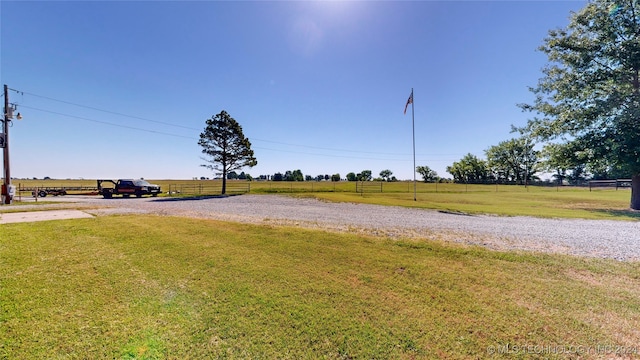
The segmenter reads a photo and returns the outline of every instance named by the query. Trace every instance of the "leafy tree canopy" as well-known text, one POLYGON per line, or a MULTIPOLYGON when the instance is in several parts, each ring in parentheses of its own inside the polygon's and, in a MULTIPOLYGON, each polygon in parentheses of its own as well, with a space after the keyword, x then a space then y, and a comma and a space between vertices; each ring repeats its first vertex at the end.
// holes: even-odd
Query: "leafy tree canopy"
POLYGON ((468 153, 459 161, 454 163, 446 168, 447 172, 453 176, 454 182, 465 183, 484 183, 488 179, 487 166, 485 161, 470 153, 468 153))
POLYGON ((385 169, 387 170, 382 170, 379 174, 383 181, 390 181, 393 173, 391 170, 385 169))
POLYGON ((372 176, 372 171, 370 170, 363 170, 361 173, 357 174, 357 177, 358 181, 371 181, 373 177, 372 176))
POLYGON ((424 183, 425 182, 434 182, 438 180, 438 177, 437 172, 431 169, 427 166, 426 165, 424 166, 417 166, 416 168, 416 172, 420 174, 423 178, 424 183))
POLYGON ((505 141, 490 147, 485 151, 487 158, 487 165, 490 170, 498 181, 521 183, 525 180, 531 180, 532 176, 538 171, 538 151, 534 151, 534 143, 526 138, 519 138, 505 141))
POLYGON ((536 96, 535 103, 520 105, 523 109, 537 114, 520 131, 544 141, 558 139, 569 144, 584 159, 585 163, 608 172, 621 172, 633 178, 631 208, 640 209, 640 39, 640 4, 633 0, 593 0, 577 13, 573 14, 567 28, 551 30, 540 49, 548 56, 549 64, 543 71, 543 76, 532 90, 536 96))

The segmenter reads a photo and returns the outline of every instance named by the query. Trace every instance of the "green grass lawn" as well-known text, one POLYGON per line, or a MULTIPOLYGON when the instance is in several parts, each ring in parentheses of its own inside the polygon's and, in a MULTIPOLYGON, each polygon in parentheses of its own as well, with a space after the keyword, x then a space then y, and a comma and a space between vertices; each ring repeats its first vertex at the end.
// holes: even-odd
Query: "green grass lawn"
POLYGON ((311 196, 328 201, 349 202, 411 207, 476 214, 492 214, 504 216, 529 216, 549 218, 571 218, 594 219, 627 220, 640 220, 640 212, 629 211, 630 190, 602 190, 590 192, 584 189, 564 189, 559 191, 549 188, 529 187, 529 191, 523 191, 514 186, 497 192, 486 191, 492 187, 488 185, 483 185, 485 190, 449 192, 430 192, 418 193, 415 201, 412 193, 386 193, 362 194, 342 192, 338 193, 331 193, 297 194, 297 196, 311 196))
POLYGON ((489 251, 481 248, 414 240, 399 241, 348 234, 171 217, 141 216, 111 216, 87 219, 1 225, 0 231, 0 358, 15 359, 39 358, 196 359, 206 358, 255 359, 327 359, 537 358, 601 358, 596 349, 622 349, 632 351, 640 345, 640 264, 554 255, 489 251), (580 354, 563 353, 558 350, 580 350, 580 354), (516 346, 531 346, 527 351, 516 346))
MULTIPOLYGON (((630 189, 599 189, 590 192, 588 188, 499 185, 481 185, 416 183, 416 201, 414 201, 413 182, 395 182, 389 183, 369 182, 364 193, 356 192, 356 182, 318 182, 228 181, 230 189, 250 189, 250 194, 281 194, 305 197, 312 197, 328 201, 365 203, 395 206, 415 207, 428 209, 479 214, 494 214, 504 216, 530 216, 552 218, 572 218, 626 220, 640 220, 640 212, 629 211, 630 189)), ((210 195, 221 188, 220 181, 202 180, 149 180, 162 186, 163 190, 191 189, 187 194, 210 195)), ((54 187, 77 186, 95 186, 95 180, 19 180, 21 186, 27 187, 44 186, 54 187)), ((56 197, 48 197, 39 201, 55 201, 56 197)), ((0 207, 0 212, 11 211, 0 207)))

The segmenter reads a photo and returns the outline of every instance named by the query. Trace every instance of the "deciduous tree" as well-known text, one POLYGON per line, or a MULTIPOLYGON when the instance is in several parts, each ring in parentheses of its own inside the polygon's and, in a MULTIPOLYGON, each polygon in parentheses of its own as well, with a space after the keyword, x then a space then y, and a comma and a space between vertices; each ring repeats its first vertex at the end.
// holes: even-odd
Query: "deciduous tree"
POLYGON ((416 172, 420 174, 423 178, 424 183, 425 182, 433 182, 437 181, 438 177, 437 172, 431 169, 427 166, 417 166, 416 168, 416 172))
POLYGON ((358 182, 359 181, 371 181, 372 179, 372 171, 370 170, 363 170, 362 172, 357 175, 358 182))
POLYGON ((379 175, 383 180, 384 181, 390 181, 391 177, 393 173, 391 170, 385 169, 387 170, 382 170, 379 174, 379 175))
POLYGON ((497 145, 489 147, 485 152, 487 159, 487 165, 497 180, 505 182, 513 182, 520 184, 526 181, 530 181, 532 177, 538 170, 539 166, 538 155, 538 151, 534 150, 534 143, 526 138, 519 138, 501 142, 497 145))
POLYGON ((471 153, 467 153, 460 161, 454 163, 445 169, 454 177, 454 182, 463 183, 483 183, 487 181, 487 166, 485 161, 480 159, 471 153))
POLYGON ((520 131, 543 141, 558 140, 565 142, 584 154, 586 163, 596 169, 598 163, 608 171, 621 171, 632 178, 632 187, 630 208, 640 210, 640 2, 630 0, 592 0, 583 9, 572 15, 566 28, 551 30, 540 48, 548 57, 549 63, 537 85, 532 90, 536 97, 534 104, 525 104, 520 107, 536 114, 520 131))

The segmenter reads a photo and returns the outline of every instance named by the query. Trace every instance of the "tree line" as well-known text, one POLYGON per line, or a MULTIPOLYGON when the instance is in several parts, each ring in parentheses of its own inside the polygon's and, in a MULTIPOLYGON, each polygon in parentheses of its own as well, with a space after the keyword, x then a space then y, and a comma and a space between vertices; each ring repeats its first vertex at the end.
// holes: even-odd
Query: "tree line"
MULTIPOLYGON (((542 172, 551 173, 557 184, 579 185, 590 179, 624 178, 626 173, 604 160, 595 163, 579 160, 569 146, 556 143, 547 144, 540 150, 535 149, 536 143, 528 136, 506 140, 485 150, 486 159, 482 159, 469 153, 445 169, 453 178, 442 178, 427 165, 417 166, 415 170, 422 178, 423 182, 446 182, 483 184, 530 184, 541 180, 538 175, 542 172)), ((202 134, 201 145, 207 144, 206 150, 218 156, 214 159, 207 159, 212 165, 202 165, 216 171, 223 177, 223 188, 227 180, 237 180, 304 181, 378 181, 393 182, 398 180, 389 169, 382 170, 374 179, 372 170, 363 170, 359 172, 349 172, 343 180, 339 173, 334 174, 304 175, 300 169, 276 173, 272 175, 261 175, 255 178, 243 171, 239 173, 235 171, 247 166, 251 167, 257 163, 250 148, 250 141, 243 137, 240 125, 224 111, 210 119, 207 133, 202 134), (215 144, 208 143, 208 136, 215 138, 215 144)))

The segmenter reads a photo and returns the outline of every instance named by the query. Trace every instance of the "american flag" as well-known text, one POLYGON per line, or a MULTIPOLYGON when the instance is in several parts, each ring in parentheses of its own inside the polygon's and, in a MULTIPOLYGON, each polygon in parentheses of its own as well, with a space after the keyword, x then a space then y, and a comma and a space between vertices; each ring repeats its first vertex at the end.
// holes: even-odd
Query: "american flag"
POLYGON ((408 108, 409 104, 412 104, 413 102, 413 90, 409 97, 405 106, 404 113, 406 116, 407 106, 408 108))

